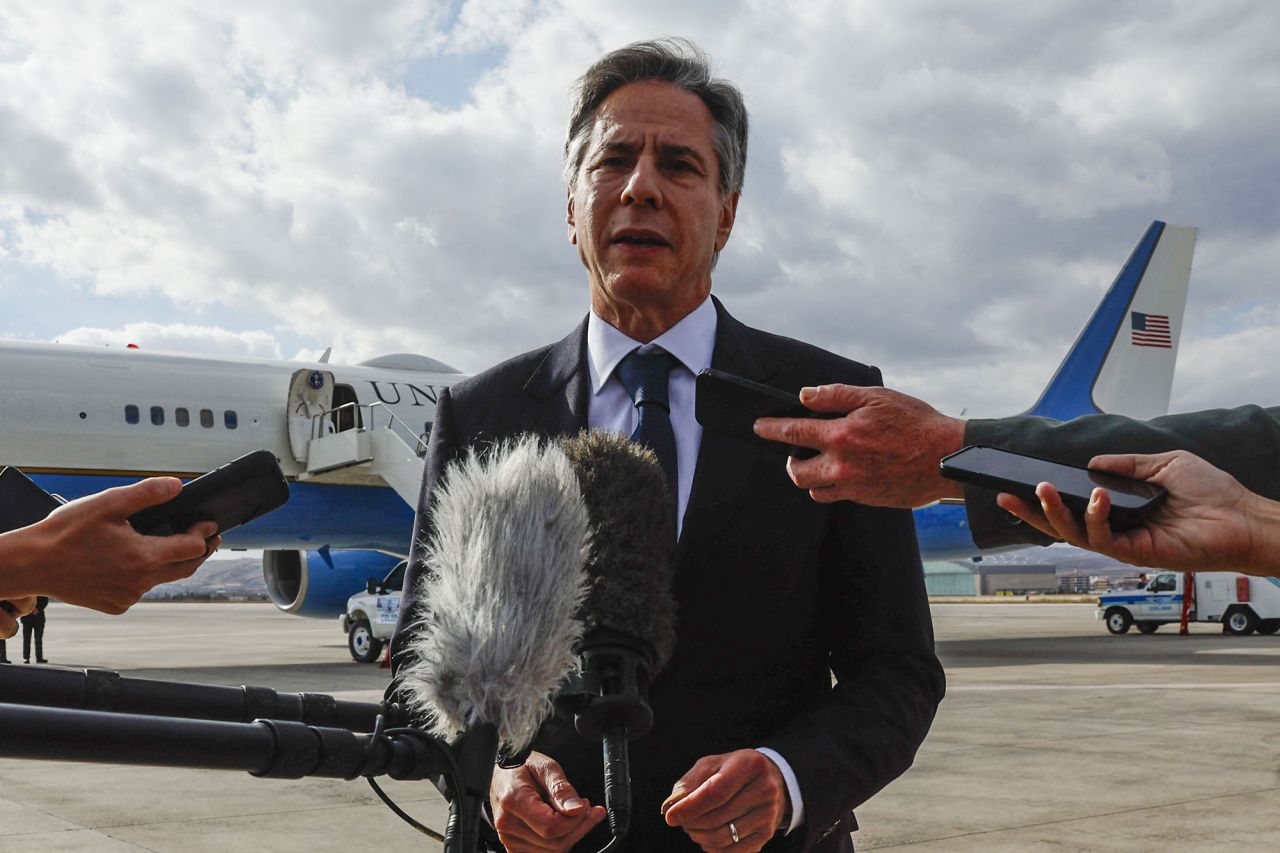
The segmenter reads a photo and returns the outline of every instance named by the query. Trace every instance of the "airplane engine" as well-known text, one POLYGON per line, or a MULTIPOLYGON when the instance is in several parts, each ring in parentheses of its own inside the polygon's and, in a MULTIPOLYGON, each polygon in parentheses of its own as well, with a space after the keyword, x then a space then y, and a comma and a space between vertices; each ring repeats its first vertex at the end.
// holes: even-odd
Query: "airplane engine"
POLYGON ((369 578, 382 579, 401 558, 374 551, 327 551, 266 550, 263 556, 263 573, 270 599, 280 610, 295 615, 320 618, 332 618, 344 613, 349 597, 364 590, 369 578))

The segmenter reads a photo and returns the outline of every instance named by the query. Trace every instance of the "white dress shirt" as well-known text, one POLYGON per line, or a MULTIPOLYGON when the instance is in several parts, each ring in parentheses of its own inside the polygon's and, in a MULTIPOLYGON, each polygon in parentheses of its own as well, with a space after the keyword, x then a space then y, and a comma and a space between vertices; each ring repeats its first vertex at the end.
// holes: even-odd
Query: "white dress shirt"
MULTIPOLYGON (((669 380, 670 417, 675 437, 677 464, 677 537, 681 534, 703 431, 695 416, 695 376, 711 365, 718 319, 714 304, 708 296, 702 304, 649 344, 635 341, 602 319, 593 310, 589 315, 587 332, 588 364, 592 391, 588 403, 587 424, 590 429, 609 429, 630 437, 637 425, 639 413, 621 381, 613 374, 621 361, 634 350, 645 352, 660 348, 675 357, 680 364, 672 369, 669 380)), ((785 780, 793 810, 788 833, 803 822, 803 804, 796 776, 786 759, 772 749, 758 748, 760 752, 768 757, 777 765, 785 780)))

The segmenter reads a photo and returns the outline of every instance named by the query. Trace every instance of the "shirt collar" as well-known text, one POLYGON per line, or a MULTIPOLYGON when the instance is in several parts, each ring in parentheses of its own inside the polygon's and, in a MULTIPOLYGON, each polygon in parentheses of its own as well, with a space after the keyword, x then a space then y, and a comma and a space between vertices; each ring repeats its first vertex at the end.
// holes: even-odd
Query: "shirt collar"
POLYGON ((598 394, 620 362, 632 351, 641 348, 659 347, 675 357, 694 375, 710 367, 718 321, 713 301, 708 297, 694 310, 649 344, 643 344, 632 339, 602 319, 592 310, 589 316, 587 334, 588 356, 593 392, 598 394))

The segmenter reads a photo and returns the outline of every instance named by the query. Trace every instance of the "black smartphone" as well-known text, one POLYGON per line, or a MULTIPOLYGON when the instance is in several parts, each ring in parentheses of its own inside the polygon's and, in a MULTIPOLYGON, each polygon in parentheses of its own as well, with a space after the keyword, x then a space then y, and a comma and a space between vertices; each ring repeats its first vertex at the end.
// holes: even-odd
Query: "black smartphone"
POLYGON ((220 534, 261 516, 283 505, 289 497, 289 487, 274 454, 266 450, 259 450, 236 459, 185 484, 177 496, 165 503, 142 510, 129 518, 131 525, 142 534, 164 536, 184 532, 200 521, 214 521, 220 534))
POLYGON ((6 532, 28 526, 42 520, 61 504, 60 500, 51 495, 15 467, 7 466, 0 470, 0 532, 6 532))
MULTIPOLYGON (((753 430, 754 421, 763 417, 826 417, 805 407, 797 395, 713 368, 709 368, 697 374, 695 389, 695 418, 707 430, 727 433, 741 438, 760 440, 753 430)), ((785 448, 793 457, 806 458, 817 454, 812 448, 791 446, 770 442, 780 448, 785 448)))
MULTIPOLYGON (((0 467, 0 533, 12 531, 41 521, 63 502, 48 493, 14 466, 0 467)), ((0 608, 11 614, 17 613, 14 607, 9 601, 0 601, 0 608)))
POLYGON ((1082 518, 1094 488, 1103 487, 1109 492, 1112 504, 1108 522, 1115 531, 1136 527, 1165 500, 1167 493, 1163 487, 1148 482, 1097 471, 991 447, 974 444, 940 460, 941 473, 948 478, 991 489, 1011 493, 1038 506, 1035 490, 1039 482, 1049 482, 1057 488, 1066 507, 1078 518, 1082 518))

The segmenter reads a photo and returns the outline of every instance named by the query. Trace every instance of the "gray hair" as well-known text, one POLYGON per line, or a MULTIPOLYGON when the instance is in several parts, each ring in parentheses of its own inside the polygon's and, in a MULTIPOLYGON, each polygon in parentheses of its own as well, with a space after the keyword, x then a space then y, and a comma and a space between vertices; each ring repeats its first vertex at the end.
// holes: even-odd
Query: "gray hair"
POLYGON ((574 101, 564 147, 564 179, 570 189, 574 189, 598 108, 610 94, 628 84, 649 80, 667 82, 697 96, 708 108, 714 123, 714 146, 719 168, 720 192, 725 197, 742 189, 746 162, 748 131, 748 115, 741 91, 729 81, 711 76, 710 60, 706 53, 690 40, 680 37, 633 43, 608 53, 590 66, 573 86, 574 101))

